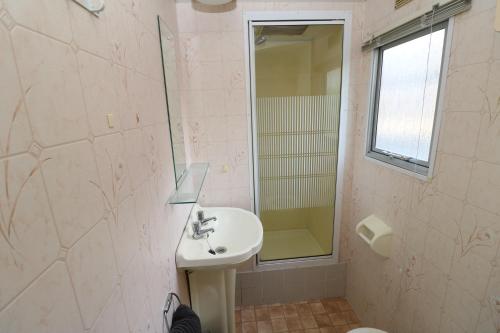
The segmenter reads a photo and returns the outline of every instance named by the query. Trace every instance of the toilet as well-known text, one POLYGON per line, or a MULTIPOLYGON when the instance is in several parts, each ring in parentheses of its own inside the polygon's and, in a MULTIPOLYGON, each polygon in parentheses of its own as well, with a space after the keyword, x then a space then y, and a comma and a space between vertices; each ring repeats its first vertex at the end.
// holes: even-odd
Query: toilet
POLYGON ((348 333, 388 333, 386 332, 378 329, 372 328, 359 328, 352 330, 348 331, 348 333))

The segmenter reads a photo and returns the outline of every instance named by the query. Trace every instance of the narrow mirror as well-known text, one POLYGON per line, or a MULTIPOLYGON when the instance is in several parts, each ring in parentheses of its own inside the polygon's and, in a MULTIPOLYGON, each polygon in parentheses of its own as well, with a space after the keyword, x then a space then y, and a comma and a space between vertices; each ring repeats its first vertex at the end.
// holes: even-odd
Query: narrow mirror
POLYGON ((178 88, 176 63, 175 42, 175 38, 163 20, 158 15, 158 22, 163 69, 165 89, 167 104, 167 108, 171 139, 176 186, 178 187, 181 178, 186 170, 186 162, 184 136, 178 88))

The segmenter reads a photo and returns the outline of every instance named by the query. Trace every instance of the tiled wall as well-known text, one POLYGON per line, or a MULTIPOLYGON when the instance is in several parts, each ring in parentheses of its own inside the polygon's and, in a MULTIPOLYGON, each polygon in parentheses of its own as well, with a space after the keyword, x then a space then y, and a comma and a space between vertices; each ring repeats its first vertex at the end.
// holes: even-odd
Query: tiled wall
POLYGON ((175 188, 162 77, 156 15, 160 14, 175 33, 176 27, 174 1, 105 0, 106 9, 97 19, 71 0, 0 0, 0 327, 4 333, 46 332, 161 332, 161 309, 168 291, 184 292, 184 277, 177 275, 174 258, 175 249, 190 208, 165 205, 168 195, 175 188), (106 114, 113 114, 113 127, 108 126, 106 114))
POLYGON ((314 299, 328 298, 333 297, 342 297, 345 295, 346 275, 346 263, 323 266, 285 269, 259 272, 250 272, 238 273, 236 281, 236 305, 253 305, 283 303, 314 299))
POLYGON ((181 94, 183 113, 186 118, 190 150, 193 160, 209 161, 212 165, 202 203, 239 206, 245 208, 250 208, 250 178, 248 160, 249 156, 248 137, 249 110, 247 110, 243 20, 244 11, 275 10, 354 10, 353 35, 355 40, 359 41, 361 34, 360 18, 362 13, 363 4, 358 2, 348 3, 323 1, 237 1, 227 6, 213 8, 196 5, 189 1, 180 1, 177 5, 177 9, 182 68, 184 80, 181 94))
MULTIPOLYGON (((173 255, 190 206, 163 205, 174 186, 155 17, 159 12, 174 32, 178 26, 180 40, 182 107, 186 119, 189 150, 193 161, 211 161, 212 168, 202 203, 250 207, 250 196, 244 66, 242 13, 246 10, 278 10, 351 9, 353 16, 349 119, 352 132, 348 139, 348 163, 345 174, 341 254, 348 264, 347 296, 364 323, 394 332, 497 332, 500 324, 498 301, 500 294, 499 246, 500 226, 500 106, 500 35, 493 30, 494 0, 474 0, 472 10, 456 18, 435 176, 431 182, 423 182, 363 159, 371 55, 359 52, 361 37, 399 20, 430 1, 417 0, 395 13, 392 0, 347 3, 326 1, 302 2, 237 2, 221 12, 208 13, 206 8, 188 2, 156 1, 106 0, 106 10, 98 20, 68 0, 0 0, 0 214, 0 332, 52 331, 81 332, 141 331, 160 332, 161 320, 157 314, 168 290, 182 290, 182 279, 177 276, 173 255), (353 233, 354 224, 372 212, 384 219, 395 229, 393 254, 387 261, 375 256, 353 233), (104 115, 112 112, 115 126, 109 129, 104 115)), ((240 273, 241 302, 255 285, 240 273)), ((254 273, 263 281, 279 273, 254 273)), ((268 302, 266 294, 263 283, 259 301, 268 302)))
MULTIPOLYGON (((251 209, 251 176, 249 168, 249 157, 248 133, 250 112, 247 108, 244 45, 243 16, 245 11, 333 10, 347 10, 353 12, 350 69, 350 84, 353 91, 361 65, 361 52, 359 47, 361 39, 364 4, 362 1, 343 2, 331 1, 249 1, 239 0, 226 6, 207 7, 188 1, 179 1, 176 6, 177 10, 182 72, 181 97, 182 111, 185 118, 188 153, 194 161, 208 161, 212 166, 200 200, 202 205, 224 205, 251 209)), ((349 199, 344 203, 345 217, 349 215, 351 173, 350 158, 346 155, 345 181, 343 196, 349 199)), ((348 110, 348 127, 352 126, 355 105, 354 94, 350 92, 348 110)), ((348 134, 347 147, 351 146, 352 135, 348 134)), ((241 269, 251 269, 250 263, 241 269)))
MULTIPOLYGON (((432 181, 421 181, 364 159, 363 154, 365 148, 368 87, 370 75, 371 53, 363 54, 363 71, 356 87, 356 115, 352 217, 350 225, 344 225, 342 258, 348 261, 347 296, 363 323, 393 332, 492 333, 500 331, 500 255, 499 250, 500 222, 500 33, 494 33, 495 0, 474 0, 470 11, 456 17, 444 100, 444 110, 438 146, 437 164, 432 181), (387 261, 372 253, 354 233, 354 225, 373 212, 392 226, 395 233, 392 254, 387 261)), ((430 9, 430 1, 415 1, 397 12, 393 8, 393 0, 381 1, 367 1, 365 35, 396 22, 425 5, 430 9)))

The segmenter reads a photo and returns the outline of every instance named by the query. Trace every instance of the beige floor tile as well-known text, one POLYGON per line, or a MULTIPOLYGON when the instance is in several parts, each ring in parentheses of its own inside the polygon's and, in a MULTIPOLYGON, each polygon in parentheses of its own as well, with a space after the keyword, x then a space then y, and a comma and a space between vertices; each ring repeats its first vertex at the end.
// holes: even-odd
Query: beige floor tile
POLYGON ((347 311, 352 310, 351 305, 346 301, 348 300, 342 299, 338 299, 337 302, 337 304, 340 310, 343 311, 347 311))
POLYGON ((271 320, 273 331, 274 332, 285 332, 287 331, 287 327, 286 322, 284 318, 276 318, 271 320))
POLYGON ((259 321, 263 321, 270 320, 270 318, 269 311, 267 307, 263 308, 256 308, 255 311, 256 320, 259 321))
POLYGON ((280 318, 284 317, 283 309, 282 305, 272 305, 268 307, 269 314, 271 318, 280 318))
POLYGON ((325 309, 326 313, 331 313, 340 312, 340 310, 338 306, 336 301, 333 299, 323 299, 325 300, 321 300, 321 302, 323 305, 325 309))
POLYGON ((300 317, 301 316, 307 316, 312 314, 312 313, 311 309, 308 303, 300 303, 296 304, 297 311, 300 317))
POLYGON ((242 325, 242 333, 257 333, 257 327, 256 322, 244 322, 242 325))
POLYGON ((313 314, 321 314, 326 312, 324 307, 322 303, 318 301, 313 302, 309 303, 309 305, 313 314))
POLYGON ((315 320, 319 328, 320 327, 328 327, 332 326, 332 324, 327 314, 317 314, 319 315, 314 315, 315 320))
POLYGON ((335 326, 337 326, 346 325, 347 323, 342 313, 331 313, 333 314, 329 314, 329 316, 331 323, 335 326))
POLYGON ((301 317, 302 325, 303 327, 308 329, 313 328, 318 328, 317 324, 314 317, 311 315, 307 316, 301 317))
POLYGON ((348 302, 343 298, 330 298, 326 299, 297 302, 286 304, 279 304, 248 306, 238 306, 235 311, 236 333, 278 333, 282 332, 297 333, 345 333, 352 329, 357 328, 361 326, 359 319, 348 302))
POLYGON ((255 312, 253 308, 251 309, 245 309, 245 308, 241 310, 241 321, 244 322, 253 322, 256 320, 255 316, 255 312))
POLYGON ((272 333, 273 331, 273 329, 272 324, 270 320, 267 320, 263 321, 258 321, 257 324, 257 329, 258 333, 272 333))
POLYGON ((283 308, 284 316, 287 317, 293 317, 298 316, 298 314, 296 306, 293 304, 286 304, 282 306, 284 307, 283 308))
POLYGON ((285 319, 286 321, 287 327, 289 331, 299 330, 303 328, 302 326, 300 317, 296 316, 292 317, 289 317, 285 319))

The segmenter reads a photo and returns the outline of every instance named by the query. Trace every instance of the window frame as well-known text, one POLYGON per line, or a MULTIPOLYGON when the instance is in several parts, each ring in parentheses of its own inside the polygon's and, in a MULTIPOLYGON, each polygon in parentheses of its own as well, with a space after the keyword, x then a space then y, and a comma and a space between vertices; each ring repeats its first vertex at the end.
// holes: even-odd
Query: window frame
POLYGON ((424 179, 431 179, 434 166, 438 140, 443 100, 444 93, 451 46, 451 36, 453 29, 453 23, 454 19, 450 18, 431 27, 425 28, 373 49, 372 53, 373 57, 371 74, 368 123, 367 129, 366 152, 365 157, 371 160, 396 169, 403 172, 424 179), (439 83, 437 94, 433 126, 430 145, 428 162, 410 158, 375 148, 377 131, 381 74, 383 63, 383 53, 385 50, 412 40, 428 34, 432 31, 442 30, 441 29, 445 30, 441 63, 439 83))

